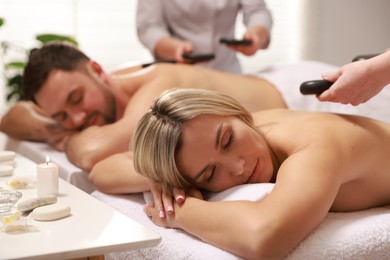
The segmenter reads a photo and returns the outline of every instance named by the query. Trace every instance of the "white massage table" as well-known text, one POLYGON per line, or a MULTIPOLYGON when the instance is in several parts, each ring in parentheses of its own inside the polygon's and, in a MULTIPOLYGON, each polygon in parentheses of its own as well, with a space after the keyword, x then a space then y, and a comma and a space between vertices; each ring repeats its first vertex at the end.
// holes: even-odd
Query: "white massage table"
MULTIPOLYGON (((145 215, 142 210, 145 203, 143 194, 121 195, 110 195, 97 191, 93 191, 94 187, 89 183, 85 173, 69 163, 65 155, 54 151, 47 145, 21 141, 11 140, 5 148, 13 150, 37 162, 43 162, 47 155, 61 167, 61 177, 90 193, 95 197, 122 212, 137 221, 157 231, 162 237, 162 241, 157 247, 118 253, 107 254, 105 259, 185 259, 189 260, 206 259, 239 259, 234 255, 199 240, 183 231, 156 227, 145 215)), ((385 207, 350 213, 329 213, 324 222, 301 243, 286 259, 389 259, 390 253, 390 209, 385 207)), ((357 107, 331 103, 321 103, 313 96, 304 96, 299 93, 299 86, 303 81, 320 79, 320 73, 334 71, 337 67, 319 62, 304 61, 299 63, 289 64, 279 64, 267 67, 255 75, 263 77, 276 85, 282 93, 290 108, 314 111, 329 111, 364 115, 390 123, 390 90, 387 86, 380 94, 368 102, 357 107)), ((214 200, 243 198, 245 199, 256 200, 260 199, 272 188, 272 184, 254 184, 241 187, 211 196, 214 200)))

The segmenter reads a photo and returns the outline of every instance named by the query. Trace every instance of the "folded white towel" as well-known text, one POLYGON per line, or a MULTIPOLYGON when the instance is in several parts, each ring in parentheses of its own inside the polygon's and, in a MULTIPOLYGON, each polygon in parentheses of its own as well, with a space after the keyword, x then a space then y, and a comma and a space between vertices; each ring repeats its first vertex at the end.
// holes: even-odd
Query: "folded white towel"
MULTIPOLYGON (((285 258, 289 260, 302 259, 351 259, 389 259, 390 253, 390 208, 384 207, 349 213, 328 213, 324 221, 292 252, 285 258)), ((153 224, 143 211, 145 200, 151 200, 150 193, 121 196, 108 195, 95 190, 91 195, 110 205, 135 220, 153 229, 162 236, 162 241, 157 247, 111 254, 107 255, 105 259, 184 259, 189 260, 212 259, 241 259, 236 256, 218 248, 210 245, 183 231, 158 227, 153 224)), ((219 193, 207 193, 207 199, 212 201, 233 200, 250 200, 254 201, 263 199, 273 189, 273 184, 246 184, 229 189, 219 193)))
POLYGON ((326 260, 333 259, 346 259, 350 260, 363 259, 368 260, 389 259, 390 255, 390 208, 374 208, 372 209, 355 212, 343 213, 329 213, 321 225, 308 236, 286 259, 322 259, 326 260))

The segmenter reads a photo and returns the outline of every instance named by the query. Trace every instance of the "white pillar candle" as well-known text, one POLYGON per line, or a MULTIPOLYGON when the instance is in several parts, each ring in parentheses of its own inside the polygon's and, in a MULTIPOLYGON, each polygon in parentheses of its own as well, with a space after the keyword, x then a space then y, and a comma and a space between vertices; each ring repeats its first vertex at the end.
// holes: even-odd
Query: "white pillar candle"
POLYGON ((37 193, 38 197, 40 197, 50 195, 57 195, 58 193, 58 184, 59 180, 58 167, 55 163, 50 162, 49 158, 50 157, 46 156, 46 163, 39 164, 37 167, 37 193))

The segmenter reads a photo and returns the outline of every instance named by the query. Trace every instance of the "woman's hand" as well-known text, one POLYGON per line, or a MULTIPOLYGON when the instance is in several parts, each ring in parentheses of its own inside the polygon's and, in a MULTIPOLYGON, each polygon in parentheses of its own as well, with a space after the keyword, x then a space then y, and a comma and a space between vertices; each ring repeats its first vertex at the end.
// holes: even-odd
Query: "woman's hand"
POLYGON ((196 198, 203 199, 203 197, 200 191, 196 189, 193 189, 185 191, 181 189, 176 189, 176 188, 172 190, 165 186, 161 183, 151 180, 149 180, 150 189, 153 195, 153 203, 149 204, 145 206, 145 211, 147 215, 155 218, 157 217, 163 219, 170 215, 174 215, 175 204, 178 205, 184 203, 186 193, 191 196, 196 198))
POLYGON ((167 187, 162 184, 162 183, 151 180, 149 180, 149 183, 150 189, 153 195, 154 207, 157 211, 160 218, 164 218, 167 212, 167 214, 172 214, 174 213, 174 209, 173 202, 175 201, 178 203, 183 203, 185 200, 185 191, 180 189, 175 189, 171 190, 167 187))
POLYGON ((154 202, 150 202, 144 207, 144 211, 149 218, 150 216, 150 218, 155 225, 163 227, 175 228, 179 228, 178 227, 175 220, 175 214, 167 214, 163 216, 165 217, 161 217, 161 210, 157 208, 157 207, 154 202))

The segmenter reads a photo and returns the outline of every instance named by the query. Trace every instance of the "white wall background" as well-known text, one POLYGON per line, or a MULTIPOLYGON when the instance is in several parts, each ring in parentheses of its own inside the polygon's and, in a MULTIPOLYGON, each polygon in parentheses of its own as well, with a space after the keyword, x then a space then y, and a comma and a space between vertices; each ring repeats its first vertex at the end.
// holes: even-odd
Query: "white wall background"
POLYGON ((379 53, 390 47, 390 0, 384 0, 304 0, 305 12, 306 14, 302 23, 304 34, 304 44, 302 57, 326 62, 337 65, 341 65, 349 61, 355 56, 359 54, 364 54, 379 53))
MULTIPOLYGON (((259 52, 254 57, 241 57, 246 72, 253 72, 267 64, 279 62, 292 62, 304 59, 317 60, 337 65, 341 65, 348 62, 357 54, 375 53, 380 52, 390 46, 390 35, 389 31, 390 17, 390 0, 266 0, 269 7, 272 11, 274 19, 274 27, 272 33, 272 41, 268 50, 259 52)), ((112 70, 118 65, 129 61, 140 62, 151 61, 151 56, 138 41, 135 30, 135 16, 136 0, 0 0, 0 16, 6 20, 6 24, 0 28, 0 41, 10 41, 28 49, 38 45, 33 36, 40 33, 48 33, 67 34, 75 36, 80 43, 80 47, 91 57, 99 62, 108 70, 112 70)), ((4 83, 0 81, 0 111, 4 111, 6 106, 4 99, 5 91, 4 83)), ((236 30, 238 34, 242 34, 243 28, 239 23, 236 30)))

